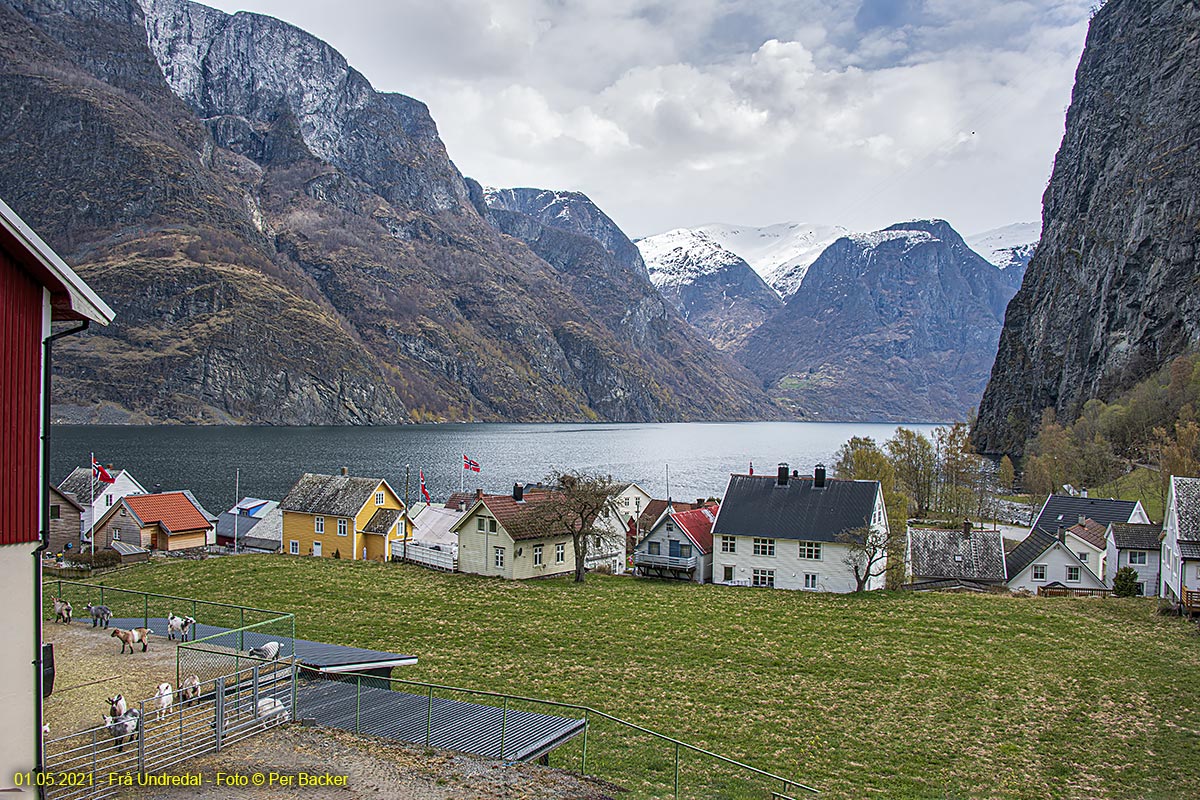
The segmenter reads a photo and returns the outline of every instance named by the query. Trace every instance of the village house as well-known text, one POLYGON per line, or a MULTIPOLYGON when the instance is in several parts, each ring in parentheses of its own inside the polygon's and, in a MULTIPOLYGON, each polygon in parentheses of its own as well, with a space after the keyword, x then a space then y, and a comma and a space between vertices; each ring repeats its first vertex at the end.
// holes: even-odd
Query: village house
POLYGON ((255 545, 252 549, 260 551, 276 552, 280 541, 278 537, 264 539, 254 533, 259 524, 279 508, 280 502, 250 497, 241 499, 236 505, 219 515, 216 522, 216 544, 230 548, 234 548, 234 539, 236 534, 239 551, 247 547, 248 540, 253 540, 255 545))
POLYGON ((49 461, 51 374, 50 365, 56 340, 82 332, 89 324, 106 325, 113 321, 114 313, 7 205, 0 200, 0 329, 3 333, 4 357, 0 362, 0 430, 3 434, 6 475, 0 487, 0 580, 5 596, 3 623, 7 643, 0 658, 0 688, 6 719, 0 731, 0 792, 39 797, 42 789, 16 788, 17 776, 41 774, 44 763, 42 743, 43 650, 41 646, 43 597, 39 552, 47 546, 49 533, 49 484, 41 470, 49 461), (52 333, 52 322, 71 323, 52 333))
POLYGON ((1090 518, 1085 518, 1064 529, 1065 543, 1094 574, 1102 578, 1106 573, 1107 549, 1107 527, 1090 518))
POLYGON ((388 561, 392 543, 411 535, 412 529, 402 500, 384 479, 350 476, 346 467, 337 475, 304 473, 281 503, 283 552, 292 555, 379 561, 388 561))
POLYGON ((1089 519, 1106 529, 1111 522, 1150 524, 1150 519, 1139 501, 1132 501, 1051 494, 1042 505, 1031 527, 1040 530, 1054 537, 1058 537, 1060 530, 1082 523, 1089 519))
POLYGON ((460 572, 487 575, 517 580, 569 573, 575 570, 575 550, 572 534, 554 525, 542 508, 543 504, 557 502, 559 493, 547 490, 526 491, 518 483, 510 495, 485 494, 479 489, 463 516, 452 528, 458 539, 458 567, 460 572))
POLYGON ((638 544, 662 518, 664 511, 684 511, 701 507, 706 504, 703 500, 699 499, 694 503, 653 498, 648 500, 639 516, 630 524, 627 536, 627 566, 632 568, 632 556, 638 544))
POLYGON ((669 511, 664 508, 659 520, 637 545, 632 559, 638 575, 686 580, 698 583, 712 582, 712 526, 717 516, 718 506, 713 504, 686 511, 669 511))
POLYGON ((907 561, 911 583, 904 588, 918 591, 931 589, 981 591, 993 586, 1002 586, 1006 581, 1006 564, 1002 533, 974 529, 969 521, 964 521, 962 528, 949 530, 941 529, 908 528, 907 561))
POLYGON ((615 487, 620 490, 614 496, 611 506, 603 511, 596 526, 601 532, 598 540, 594 540, 586 555, 586 567, 591 570, 604 565, 615 575, 625 571, 632 546, 629 539, 636 539, 637 521, 652 497, 634 482, 615 487))
POLYGON ((1106 538, 1106 569, 1105 582, 1111 588, 1117 571, 1124 567, 1132 567, 1138 575, 1137 595, 1158 596, 1160 580, 1160 540, 1163 530, 1162 526, 1151 524, 1127 523, 1112 523, 1108 526, 1106 538))
POLYGON ((213 524, 189 493, 180 491, 151 494, 129 495, 123 497, 97 520, 95 527, 96 551, 113 546, 117 542, 144 550, 173 551, 202 548, 208 544, 213 524))
MULTIPOLYGON (((731 474, 713 529, 713 582, 719 583, 843 593, 855 591, 856 583, 850 563, 853 553, 851 538, 862 542, 861 533, 870 530, 886 534, 888 525, 881 486, 878 481, 827 479, 824 467, 819 464, 811 477, 790 473, 786 464, 780 464, 776 475, 731 474)), ((883 588, 883 575, 871 579, 865 588, 883 588)))
POLYGON ((1161 595, 1173 602, 1185 604, 1192 613, 1200 612, 1200 595, 1188 595, 1187 592, 1200 592, 1200 478, 1171 476, 1164 521, 1161 548, 1161 595))
POLYGON ((1007 586, 1014 591, 1024 590, 1034 592, 1042 587, 1061 586, 1083 589, 1106 589, 1104 583, 1067 543, 1065 527, 1057 537, 1035 527, 1019 545, 1006 555, 1007 586))
POLYGON ((412 504, 409 511, 412 520, 413 532, 411 540, 392 543, 392 560, 404 561, 448 572, 457 571, 458 536, 453 531, 454 526, 464 516, 467 505, 466 501, 452 499, 452 503, 440 504, 420 502, 412 504))
POLYGON ((110 510, 122 497, 132 494, 146 494, 147 490, 125 469, 112 469, 110 465, 107 471, 114 480, 112 483, 101 481, 90 467, 77 467, 57 486, 61 492, 73 495, 83 509, 80 522, 80 531, 83 541, 87 541, 93 522, 110 510))
POLYGON ((48 552, 55 554, 60 553, 69 554, 78 552, 81 542, 80 520, 84 509, 71 494, 65 493, 50 485, 49 490, 50 498, 48 552))

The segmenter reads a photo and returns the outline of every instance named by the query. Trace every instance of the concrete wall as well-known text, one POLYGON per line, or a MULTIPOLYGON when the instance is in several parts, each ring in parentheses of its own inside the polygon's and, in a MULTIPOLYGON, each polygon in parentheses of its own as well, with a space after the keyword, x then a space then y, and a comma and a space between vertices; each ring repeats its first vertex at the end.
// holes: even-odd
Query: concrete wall
MULTIPOLYGON (((0 660, 0 707, 4 707, 7 724, 0 726, 0 789, 13 788, 15 773, 32 770, 36 762, 38 732, 34 723, 40 699, 37 695, 35 674, 30 655, 36 652, 35 637, 35 616, 40 614, 40 603, 35 597, 34 560, 33 553, 38 543, 24 543, 0 546, 0 584, 5 590, 5 617, 4 627, 9 654, 0 660)), ((36 797, 36 791, 26 787, 14 797, 36 797)))

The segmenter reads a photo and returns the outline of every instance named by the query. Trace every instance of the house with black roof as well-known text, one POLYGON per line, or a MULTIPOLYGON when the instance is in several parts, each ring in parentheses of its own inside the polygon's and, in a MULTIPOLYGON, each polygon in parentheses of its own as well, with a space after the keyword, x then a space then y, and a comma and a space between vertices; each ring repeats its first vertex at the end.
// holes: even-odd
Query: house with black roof
POLYGON ((1123 567, 1133 568, 1138 576, 1137 595, 1158 596, 1160 577, 1160 540, 1163 529, 1161 525, 1132 523, 1110 523, 1107 530, 1106 541, 1107 545, 1105 582, 1112 588, 1116 572, 1123 567))
MULTIPOLYGON (((855 551, 849 540, 862 541, 867 536, 887 536, 887 517, 879 481, 828 479, 823 466, 818 465, 812 476, 801 476, 781 463, 776 475, 731 474, 713 528, 713 582, 719 583, 842 593, 855 591, 855 551)), ((883 588, 882 562, 875 565, 866 589, 883 588)))
POLYGON ((1044 503, 1033 523, 1032 527, 1057 538, 1060 529, 1067 529, 1090 519, 1104 527, 1112 523, 1134 523, 1147 524, 1151 522, 1140 502, 1123 500, 1051 494, 1044 503))
POLYGON ((1161 556, 1162 562, 1161 595, 1173 601, 1185 603, 1192 613, 1200 612, 1200 478, 1171 476, 1164 520, 1161 556))
POLYGON ((1007 584, 1010 589, 1034 592, 1039 588, 1053 585, 1084 589, 1100 589, 1107 588, 1103 580, 1092 571, 1071 548, 1066 540, 1065 530, 1058 536, 1051 535, 1036 526, 1019 545, 1006 555, 1007 584))

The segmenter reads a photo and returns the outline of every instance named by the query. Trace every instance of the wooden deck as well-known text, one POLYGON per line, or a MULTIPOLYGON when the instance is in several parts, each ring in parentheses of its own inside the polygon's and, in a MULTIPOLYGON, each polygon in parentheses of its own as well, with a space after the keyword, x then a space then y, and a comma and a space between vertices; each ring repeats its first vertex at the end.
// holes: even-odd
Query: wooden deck
POLYGON ((1105 598, 1113 595, 1115 593, 1110 589, 1101 589, 1062 587, 1039 587, 1037 592, 1038 596, 1047 597, 1098 597, 1105 598))
POLYGON ((1188 590, 1184 590, 1181 605, 1185 613, 1191 615, 1200 614, 1200 591, 1188 590))

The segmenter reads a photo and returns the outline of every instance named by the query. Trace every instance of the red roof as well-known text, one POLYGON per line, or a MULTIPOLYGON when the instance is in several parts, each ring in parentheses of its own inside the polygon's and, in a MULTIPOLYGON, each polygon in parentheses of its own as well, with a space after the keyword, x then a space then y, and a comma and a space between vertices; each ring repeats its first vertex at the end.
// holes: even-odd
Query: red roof
POLYGON ((169 533, 205 529, 211 527, 209 522, 183 492, 169 492, 157 494, 130 495, 123 498, 123 502, 129 507, 144 525, 159 524, 169 533))
POLYGON ((718 505, 712 504, 693 510, 671 513, 671 518, 703 553, 707 554, 712 552, 712 527, 718 512, 718 505))
POLYGON ((1102 525, 1090 518, 1086 518, 1081 522, 1068 528, 1067 530, 1098 549, 1103 550, 1107 547, 1107 527, 1102 525))
POLYGON ((567 532, 559 526, 553 515, 540 510, 546 503, 562 501, 563 497, 560 493, 551 491, 533 491, 524 493, 522 502, 515 501, 511 495, 483 495, 482 502, 498 521, 513 540, 539 539, 562 535, 567 532))

